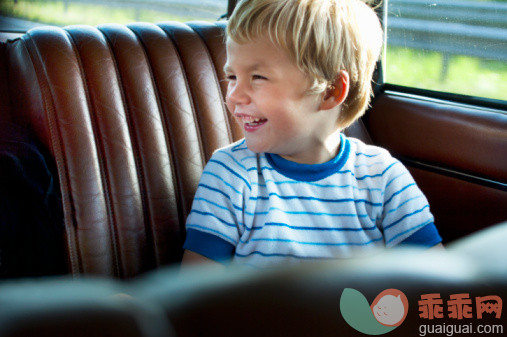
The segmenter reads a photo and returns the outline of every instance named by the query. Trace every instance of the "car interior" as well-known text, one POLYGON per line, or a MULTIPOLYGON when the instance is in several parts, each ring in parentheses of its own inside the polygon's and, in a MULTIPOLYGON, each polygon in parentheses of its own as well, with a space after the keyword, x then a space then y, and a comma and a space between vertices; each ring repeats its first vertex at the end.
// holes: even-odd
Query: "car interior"
MULTIPOLYGON (((186 221, 203 168, 214 151, 244 137, 241 130, 223 104, 227 86, 222 69, 226 61, 224 34, 227 20, 212 22, 177 22, 55 26, 41 26, 25 32, 0 32, 0 153, 2 218, 0 264, 0 336, 312 336, 363 335, 345 323, 340 313, 340 296, 345 288, 356 288, 371 301, 383 289, 396 288, 408 295, 409 311, 406 320, 392 335, 409 336, 418 334, 418 325, 429 323, 420 317, 420 295, 439 292, 443 300, 456 293, 469 293, 472 299, 477 296, 495 295, 507 300, 507 99, 481 99, 464 95, 437 93, 383 82, 381 60, 374 83, 375 95, 364 117, 343 132, 367 143, 386 148, 406 166, 428 199, 445 250, 394 249, 372 257, 315 263, 260 272, 233 268, 224 272, 203 265, 180 272, 186 221)), ((505 315, 500 319, 488 316, 483 322, 505 323, 505 315)), ((457 324, 449 317, 439 320, 440 324, 457 324)), ((237 2, 228 0, 228 16, 237 2)), ((377 8, 381 17, 385 6, 377 8)))

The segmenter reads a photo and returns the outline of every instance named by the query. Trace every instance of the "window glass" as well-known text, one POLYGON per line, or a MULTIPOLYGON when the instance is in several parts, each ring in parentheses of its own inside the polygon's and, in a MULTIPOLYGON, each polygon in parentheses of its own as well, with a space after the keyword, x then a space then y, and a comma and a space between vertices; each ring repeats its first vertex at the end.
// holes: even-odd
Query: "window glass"
POLYGON ((227 0, 116 0, 110 1, 86 0, 0 0, 0 29, 4 31, 24 31, 39 24, 63 25, 81 24, 96 25, 106 23, 119 23, 124 24, 139 21, 151 22, 170 21, 176 21, 185 22, 194 20, 215 21, 227 12, 227 0))
POLYGON ((507 100, 507 0, 387 0, 387 44, 384 63, 386 63, 384 77, 386 83, 431 90, 504 100, 507 100))

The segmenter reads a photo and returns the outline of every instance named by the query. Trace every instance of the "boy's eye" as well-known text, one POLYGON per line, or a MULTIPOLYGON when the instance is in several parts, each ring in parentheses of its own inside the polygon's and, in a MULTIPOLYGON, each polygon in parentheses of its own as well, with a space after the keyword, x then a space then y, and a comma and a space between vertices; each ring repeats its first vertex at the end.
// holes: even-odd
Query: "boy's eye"
POLYGON ((226 79, 229 81, 231 81, 236 80, 236 76, 234 75, 226 75, 226 79))
POLYGON ((251 77, 255 80, 259 79, 266 80, 267 78, 261 75, 254 75, 251 77))

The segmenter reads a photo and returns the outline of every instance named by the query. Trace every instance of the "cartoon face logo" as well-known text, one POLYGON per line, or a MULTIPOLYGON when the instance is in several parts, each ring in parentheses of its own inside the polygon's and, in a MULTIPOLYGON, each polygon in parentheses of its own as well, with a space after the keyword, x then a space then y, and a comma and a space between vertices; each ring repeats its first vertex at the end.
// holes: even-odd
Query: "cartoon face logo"
POLYGON ((372 313, 378 322, 385 326, 399 326, 404 320, 408 311, 408 301, 405 295, 400 291, 396 289, 388 289, 383 291, 376 297, 371 306, 372 313))
POLYGON ((402 324, 406 317, 408 312, 408 300, 404 293, 396 289, 387 289, 378 294, 370 307, 366 298, 359 291, 349 288, 345 288, 340 299, 340 309, 343 317, 348 324, 353 328, 365 334, 374 335, 386 334, 402 324))

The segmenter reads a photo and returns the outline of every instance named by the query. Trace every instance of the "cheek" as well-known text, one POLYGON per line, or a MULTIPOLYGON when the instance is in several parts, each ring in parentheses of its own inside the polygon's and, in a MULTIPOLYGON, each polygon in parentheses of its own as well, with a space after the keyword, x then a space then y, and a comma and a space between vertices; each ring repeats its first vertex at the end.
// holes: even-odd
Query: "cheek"
POLYGON ((233 87, 233 83, 230 82, 232 81, 227 81, 227 86, 225 98, 226 103, 229 103, 230 101, 230 96, 234 88, 233 87))
POLYGON ((234 111, 234 105, 231 101, 229 97, 229 91, 228 89, 226 95, 225 99, 225 103, 230 112, 233 113, 234 111))
POLYGON ((226 97, 226 101, 225 102, 226 106, 231 113, 235 112, 234 111, 234 107, 232 103, 230 103, 230 102, 226 97))
POLYGON ((303 125, 296 119, 291 116, 287 116, 289 115, 282 113, 278 115, 271 115, 270 121, 273 126, 275 126, 277 134, 283 137, 290 137, 288 138, 296 137, 304 135, 306 127, 303 125))

